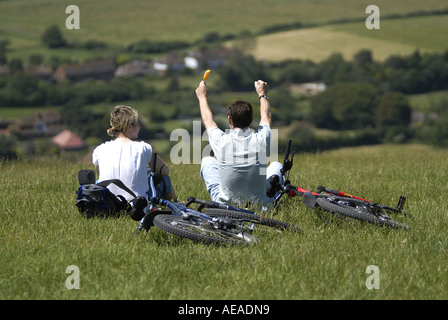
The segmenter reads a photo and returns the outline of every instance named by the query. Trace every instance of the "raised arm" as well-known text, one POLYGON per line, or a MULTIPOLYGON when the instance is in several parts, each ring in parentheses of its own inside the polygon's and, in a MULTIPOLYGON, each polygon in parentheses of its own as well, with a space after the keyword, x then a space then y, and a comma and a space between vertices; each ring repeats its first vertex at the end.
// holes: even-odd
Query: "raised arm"
POLYGON ((209 106, 207 98, 207 88, 204 81, 200 81, 198 88, 195 90, 197 98, 198 97, 201 116, 204 126, 206 130, 217 127, 217 125, 214 121, 213 119, 213 115, 209 106))
POLYGON ((271 115, 270 104, 267 95, 268 89, 269 87, 267 83, 261 80, 259 80, 254 82, 255 89, 259 97, 260 103, 260 116, 261 116, 259 125, 266 125, 270 126, 271 124, 271 115))

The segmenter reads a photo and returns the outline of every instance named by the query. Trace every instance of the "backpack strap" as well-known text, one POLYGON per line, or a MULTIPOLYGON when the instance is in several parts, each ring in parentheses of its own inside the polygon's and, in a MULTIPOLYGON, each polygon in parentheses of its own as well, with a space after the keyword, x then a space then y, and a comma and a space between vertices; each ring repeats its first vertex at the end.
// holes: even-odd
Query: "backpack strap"
POLYGON ((132 191, 127 187, 124 184, 121 180, 117 179, 111 179, 109 180, 105 180, 101 182, 100 182, 96 184, 103 187, 107 187, 108 185, 113 183, 114 184, 122 189, 131 195, 135 198, 136 198, 136 196, 133 191, 132 191))
POLYGON ((121 180, 117 179, 104 180, 104 181, 97 183, 96 182, 96 175, 94 170, 88 169, 90 170, 80 170, 78 173, 78 180, 80 185, 89 184, 96 184, 103 187, 107 187, 108 185, 112 183, 114 184, 125 191, 131 195, 135 198, 136 198, 136 196, 133 191, 132 191, 127 187, 124 184, 121 180))

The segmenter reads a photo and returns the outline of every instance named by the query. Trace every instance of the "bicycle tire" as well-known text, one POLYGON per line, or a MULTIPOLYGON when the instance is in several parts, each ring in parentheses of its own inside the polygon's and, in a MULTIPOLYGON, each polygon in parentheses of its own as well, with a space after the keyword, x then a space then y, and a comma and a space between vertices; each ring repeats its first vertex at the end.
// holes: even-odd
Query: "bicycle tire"
MULTIPOLYGON (((357 209, 351 206, 333 202, 325 197, 318 197, 316 201, 319 207, 328 212, 340 214, 347 217, 366 222, 382 226, 386 226, 394 228, 400 228, 407 229, 410 227, 403 223, 396 221, 392 219, 388 216, 383 214, 379 215, 374 214, 365 210, 357 209)), ((367 202, 354 199, 344 199, 344 201, 361 204, 365 204, 367 202)))
POLYGON ((164 214, 160 214, 154 217, 154 225, 160 229, 174 235, 189 239, 195 242, 199 242, 207 244, 226 245, 246 245, 258 243, 258 239, 250 234, 233 230, 226 231, 226 230, 214 228, 210 221, 207 220, 200 217, 192 216, 185 218, 181 216, 164 214))
POLYGON ((209 208, 204 211, 204 214, 208 215, 212 217, 217 217, 228 218, 238 220, 250 220, 254 221, 258 224, 282 230, 289 230, 295 232, 301 232, 298 227, 288 223, 268 218, 261 220, 261 217, 253 213, 254 214, 234 210, 230 210, 213 208, 209 208))

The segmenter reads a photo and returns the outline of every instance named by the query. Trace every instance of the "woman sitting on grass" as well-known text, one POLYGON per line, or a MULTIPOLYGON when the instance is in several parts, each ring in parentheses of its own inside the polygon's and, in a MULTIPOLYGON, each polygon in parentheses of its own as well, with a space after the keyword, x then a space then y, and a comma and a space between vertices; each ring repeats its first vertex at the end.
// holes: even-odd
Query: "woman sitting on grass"
MULTIPOLYGON (((151 145, 142 141, 134 141, 131 139, 136 139, 140 130, 138 111, 128 106, 118 106, 111 112, 110 121, 111 128, 107 130, 109 136, 115 137, 115 139, 104 143, 95 148, 92 155, 93 163, 96 167, 99 177, 99 181, 114 179, 119 179, 138 196, 142 196, 148 199, 152 196, 148 180, 150 169, 154 160, 154 154, 151 145)), ((169 176, 169 168, 158 155, 157 158, 155 171, 161 175, 161 182, 156 187, 158 195, 164 199, 178 201, 169 176)), ((128 201, 134 199, 131 195, 114 185, 109 185, 110 191, 117 195, 123 195, 128 201)))

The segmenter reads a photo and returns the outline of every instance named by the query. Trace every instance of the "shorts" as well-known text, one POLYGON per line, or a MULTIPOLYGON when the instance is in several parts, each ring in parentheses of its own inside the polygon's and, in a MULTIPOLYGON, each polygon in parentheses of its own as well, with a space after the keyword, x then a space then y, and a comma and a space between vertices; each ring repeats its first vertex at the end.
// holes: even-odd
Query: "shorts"
MULTIPOLYGON (((207 191, 212 201, 223 202, 219 200, 227 196, 223 196, 220 185, 221 181, 219 173, 219 167, 216 158, 212 157, 206 157, 202 159, 201 165, 201 169, 200 173, 206 185, 207 191)), ((278 175, 281 180, 281 174, 282 164, 275 161, 268 166, 266 170, 266 186, 265 184, 266 191, 269 186, 269 178, 274 175, 278 175)), ((273 199, 266 196, 264 199, 260 199, 263 203, 267 204, 271 203, 273 199)))

